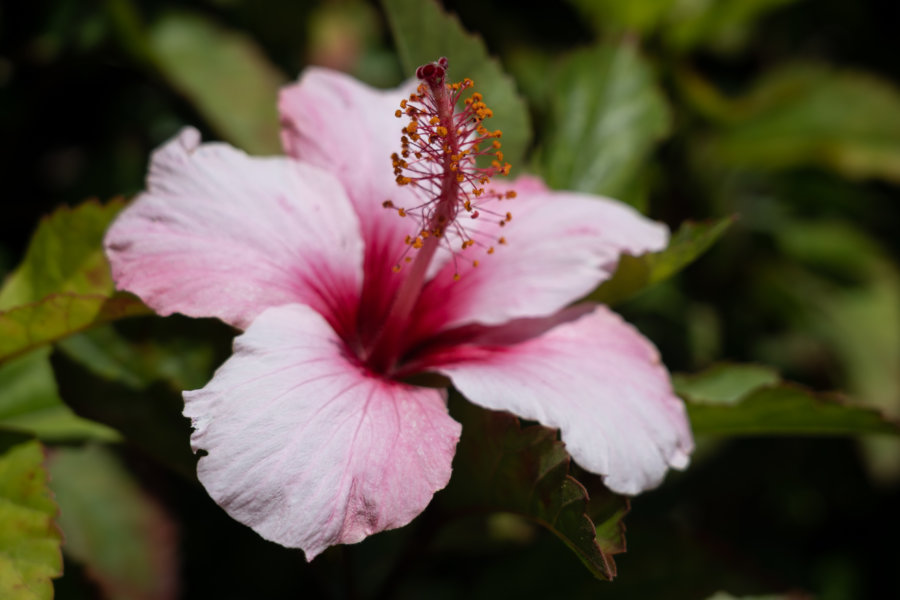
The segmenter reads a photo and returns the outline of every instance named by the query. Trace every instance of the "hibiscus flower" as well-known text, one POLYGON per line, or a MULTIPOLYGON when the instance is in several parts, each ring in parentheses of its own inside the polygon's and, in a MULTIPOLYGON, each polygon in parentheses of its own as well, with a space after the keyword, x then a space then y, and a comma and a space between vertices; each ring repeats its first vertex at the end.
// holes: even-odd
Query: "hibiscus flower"
POLYGON ((419 68, 420 80, 391 91, 375 90, 343 74, 312 67, 279 98, 286 157, 252 157, 223 143, 201 143, 198 131, 188 128, 153 154, 146 188, 111 226, 104 243, 118 289, 133 292, 158 313, 218 318, 244 331, 234 341, 234 352, 203 389, 185 392, 185 415, 193 420, 192 449, 202 451, 197 474, 211 497, 231 515, 267 539, 303 550, 309 560, 331 545, 358 542, 370 534, 408 524, 448 482, 461 426, 448 415, 446 389, 414 385, 418 374, 439 374, 473 403, 556 427, 572 458, 618 493, 634 494, 658 485, 669 467, 684 468, 693 445, 685 411, 652 344, 608 308, 594 304, 572 305, 612 274, 621 253, 639 254, 666 246, 668 230, 613 199, 549 190, 533 176, 502 185, 489 179, 510 169, 503 161, 499 133, 482 125, 491 113, 478 93, 454 112, 454 103, 472 83, 446 85, 444 61, 419 68), (493 166, 475 159, 490 152, 493 166))

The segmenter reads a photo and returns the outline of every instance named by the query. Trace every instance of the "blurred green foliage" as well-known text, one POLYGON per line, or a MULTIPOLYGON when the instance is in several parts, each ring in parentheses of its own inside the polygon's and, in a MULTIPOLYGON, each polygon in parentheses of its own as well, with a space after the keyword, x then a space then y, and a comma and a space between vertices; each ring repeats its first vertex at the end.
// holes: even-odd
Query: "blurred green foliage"
MULTIPOLYGON (((529 489, 449 491, 407 528, 375 536, 358 546, 332 549, 308 566, 297 553, 267 543, 223 515, 195 482, 179 390, 201 386, 227 354, 232 331, 218 323, 177 318, 116 319, 147 311, 139 302, 113 292, 99 248, 99 236, 121 204, 82 201, 139 192, 150 152, 187 123, 256 154, 279 152, 276 89, 311 63, 341 69, 379 86, 397 85, 420 62, 448 55, 454 77, 472 76, 497 115, 515 172, 537 171, 554 187, 618 196, 678 231, 669 250, 624 260, 616 276, 597 291, 654 340, 671 370, 703 372, 675 378, 699 433, 895 432, 900 410, 900 97, 896 34, 900 5, 888 0, 634 0, 571 0, 551 6, 476 2, 353 1, 225 0, 7 2, 0 13, 0 163, 5 189, 0 235, 0 352, 0 427, 9 438, 0 457, 0 595, 25 580, 36 597, 49 597, 48 577, 58 571, 58 546, 38 442, 20 436, 25 431, 49 442, 125 437, 117 447, 58 448, 52 462, 67 537, 66 575, 55 582, 59 598, 273 597, 505 597, 720 598, 752 596, 842 598, 900 596, 893 570, 899 559, 900 448, 894 438, 702 438, 690 471, 673 475, 662 489, 636 498, 627 517, 628 553, 616 555, 619 577, 611 584, 597 581, 551 533, 531 527, 543 510, 521 510, 529 489), (480 495, 533 521, 453 513, 480 495), (27 521, 34 557, 3 535, 27 521), (121 530, 135 543, 122 557, 110 551, 121 530), (178 537, 178 568, 157 558, 178 537), (161 519, 174 529, 170 537, 151 537, 161 519), (848 396, 836 404, 823 391, 843 390, 848 396), (148 572, 173 584, 147 585, 148 572)), ((558 527, 556 533, 584 555, 617 553, 625 505, 615 497, 591 516, 594 527, 558 527)), ((584 482, 590 499, 606 498, 593 477, 557 462, 553 477, 584 482)), ((527 426, 525 439, 512 434, 501 454, 541 437, 543 461, 555 455, 553 440, 527 426)))
POLYGON ((53 588, 50 578, 60 576, 63 564, 60 551, 61 535, 54 521, 57 508, 47 484, 47 473, 42 463, 44 450, 40 442, 17 439, 0 434, 0 593, 3 597, 41 600, 53 598, 53 588))

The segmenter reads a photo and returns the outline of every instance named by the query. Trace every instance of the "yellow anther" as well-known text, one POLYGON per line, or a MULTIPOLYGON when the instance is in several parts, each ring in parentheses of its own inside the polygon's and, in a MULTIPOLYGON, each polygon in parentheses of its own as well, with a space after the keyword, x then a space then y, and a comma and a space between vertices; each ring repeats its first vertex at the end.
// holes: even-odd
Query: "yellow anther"
POLYGON ((399 109, 397 109, 394 114, 395 114, 395 117, 400 118, 402 115, 403 114, 401 110, 399 109))
POLYGON ((472 208, 472 205, 470 200, 466 200, 464 203, 464 208, 465 210, 470 212, 472 208))
POLYGON ((471 96, 474 102, 480 102, 483 98, 482 94, 478 92, 474 92, 471 96))
POLYGON ((512 199, 517 197, 517 193, 513 190, 510 190, 505 193, 505 197, 508 199, 512 199))
POLYGON ((475 260, 472 264, 473 268, 477 268, 479 265, 479 261, 475 260))
POLYGON ((460 274, 458 273, 454 273, 453 278, 454 281, 459 281, 460 279, 460 274))
POLYGON ((505 237, 501 237, 498 239, 498 243, 499 243, 502 245, 506 245, 507 243, 506 239, 505 237))
POLYGON ((500 141, 498 140, 494 140, 492 143, 493 148, 496 149, 500 149, 502 145, 500 141))
POLYGON ((499 130, 494 130, 491 135, 496 138, 501 138, 502 136, 502 131, 498 129, 499 130))
POLYGON ((439 117, 435 116, 433 116, 429 121, 430 124, 433 125, 437 125, 440 121, 439 117))
POLYGON ((388 199, 389 200, 385 200, 382 205, 383 205, 384 208, 394 208, 394 206, 392 200, 388 199))
POLYGON ((448 131, 446 127, 440 126, 436 127, 436 132, 438 136, 445 137, 448 135, 448 131))
POLYGON ((465 179, 463 174, 459 173, 458 175, 457 173, 456 179, 458 183, 462 183, 464 180, 465 179))
POLYGON ((407 108, 408 101, 405 97, 404 99, 402 99, 400 103, 400 107, 403 109, 407 108))
POLYGON ((495 250, 493 246, 492 246, 488 248, 487 253, 488 254, 493 254, 495 250))
POLYGON ((417 237, 415 241, 413 242, 412 247, 416 249, 421 249, 423 246, 423 242, 421 237, 417 237))
POLYGON ((401 265, 397 264, 392 267, 392 271, 396 273, 400 272, 401 268, 402 268, 401 265))
POLYGON ((405 209, 403 208, 399 208, 398 211, 398 215, 401 217, 406 217, 407 215, 407 213, 405 209))
POLYGON ((504 156, 502 152, 500 151, 496 152, 497 161, 503 161, 504 156))
POLYGON ((408 256, 404 258, 404 261, 407 263, 411 262, 412 258, 408 256))
POLYGON ((473 80, 469 78, 464 78, 462 84, 464 86, 468 88, 469 87, 473 86, 474 84, 473 80))
POLYGON ((505 216, 506 217, 506 221, 511 221, 512 217, 512 216, 511 212, 507 212, 505 216))

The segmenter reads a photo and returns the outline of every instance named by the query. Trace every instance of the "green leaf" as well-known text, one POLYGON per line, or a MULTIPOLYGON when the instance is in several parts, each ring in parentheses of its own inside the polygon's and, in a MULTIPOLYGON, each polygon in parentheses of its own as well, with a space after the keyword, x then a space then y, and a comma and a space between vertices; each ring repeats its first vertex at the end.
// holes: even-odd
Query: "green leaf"
POLYGON ((666 42, 668 49, 683 52, 702 46, 726 52, 738 50, 749 40, 759 19, 772 11, 798 0, 644 0, 625 2, 618 0, 568 0, 588 20, 592 21, 596 29, 602 33, 635 32, 646 35, 657 34, 666 42))
POLYGON ((634 186, 636 177, 656 143, 669 132, 671 118, 667 104, 656 83, 654 72, 632 44, 626 42, 618 45, 602 44, 574 53, 563 63, 555 81, 549 135, 542 153, 545 178, 552 187, 618 197, 634 186))
POLYGON ((49 362, 50 348, 41 348, 0 366, 0 428, 26 432, 48 441, 78 440, 88 438, 109 441, 118 441, 120 437, 117 432, 105 426, 77 416, 59 397, 53 371, 49 362))
MULTIPOLYGON (((897 419, 900 415, 900 324, 900 272, 885 249, 880 247, 870 236, 845 222, 825 220, 813 222, 784 222, 776 233, 776 242, 784 255, 800 263, 806 269, 786 268, 784 259, 769 269, 777 279, 766 288, 785 298, 789 317, 794 323, 793 334, 806 341, 815 340, 829 351, 840 372, 847 393, 897 419)), ((870 473, 886 481, 896 481, 900 473, 900 440, 881 438, 865 439, 863 447, 870 473)), ((775 352, 784 352, 778 339, 768 343, 775 352)))
POLYGON ((661 251, 638 256, 622 255, 615 274, 588 297, 593 301, 609 304, 615 304, 629 298, 643 289, 670 277, 694 261, 716 242, 734 221, 734 217, 727 217, 714 221, 699 223, 685 222, 672 237, 667 248, 661 251))
POLYGON ((0 310, 36 302, 51 294, 63 293, 77 295, 110 295, 114 288, 109 273, 109 268, 102 249, 102 238, 111 221, 126 204, 122 199, 116 199, 104 205, 96 201, 88 201, 75 208, 61 207, 41 221, 31 240, 24 259, 17 269, 9 276, 0 292, 0 310))
POLYGON ((201 15, 179 12, 164 17, 154 24, 149 33, 149 45, 156 65, 173 87, 185 96, 221 136, 251 154, 276 154, 282 152, 277 107, 278 89, 287 83, 287 78, 272 65, 254 42, 243 35, 213 23, 201 15))
POLYGON ((592 22, 598 31, 607 32, 618 32, 624 30, 636 31, 640 33, 646 33, 654 31, 667 14, 676 0, 645 0, 626 2, 619 0, 568 0, 583 15, 592 22))
POLYGON ((888 82, 871 75, 850 71, 839 71, 816 65, 795 64, 767 73, 744 98, 735 102, 731 114, 735 116, 712 140, 707 150, 709 155, 730 164, 763 169, 782 169, 803 166, 817 166, 833 170, 852 179, 881 178, 900 183, 900 91, 888 82))
POLYGON ((804 598, 807 596, 798 596, 793 594, 783 595, 779 594, 775 595, 768 595, 760 596, 756 595, 752 596, 734 596, 725 592, 720 591, 706 599, 709 600, 796 600, 799 598, 804 598))
POLYGON ((531 129, 527 107, 518 94, 512 78, 504 72, 496 59, 490 57, 482 40, 477 35, 466 32, 456 17, 445 13, 434 0, 384 0, 383 3, 404 71, 411 77, 418 66, 445 56, 449 59, 449 78, 455 82, 467 77, 474 81, 476 90, 482 93, 485 101, 495 114, 486 124, 489 130, 500 129, 503 133, 503 151, 506 158, 513 166, 513 171, 521 165, 531 137, 531 129))
POLYGON ((189 444, 191 429, 189 420, 182 415, 184 405, 180 391, 176 391, 169 382, 158 380, 143 388, 136 389, 128 383, 112 381, 99 377, 62 353, 54 353, 52 363, 61 395, 78 414, 116 429, 133 445, 186 478, 193 480, 196 476, 196 457, 191 450, 189 444))
POLYGON ((768 366, 749 364, 721 364, 714 366, 699 374, 690 375, 682 374, 673 374, 672 378, 676 393, 695 402, 714 404, 734 405, 749 393, 763 386, 780 383, 781 378, 776 370, 768 366))
POLYGON ((105 205, 92 200, 74 208, 62 207, 42 220, 29 245, 24 260, 10 276, 0 292, 0 363, 40 346, 101 323, 150 312, 139 300, 127 294, 116 294, 102 246, 103 235, 112 220, 125 204, 123 200, 115 200, 105 205))
POLYGON ((0 363, 20 355, 30 350, 100 324, 127 317, 150 314, 150 310, 134 297, 126 294, 116 294, 112 296, 66 294, 52 294, 37 302, 0 312, 0 363))
POLYGON ((887 419, 879 412, 870 408, 852 405, 836 395, 816 393, 797 385, 777 380, 773 371, 764 367, 748 365, 718 365, 698 375, 673 377, 676 390, 687 402, 688 413, 695 434, 732 435, 843 435, 882 434, 900 436, 900 424, 887 419))
MULTIPOLYGON (((215 362, 214 352, 211 346, 208 333, 204 328, 195 326, 181 336, 173 338, 131 341, 108 325, 66 338, 58 344, 59 349, 72 359, 87 367, 94 373, 106 379, 120 382, 136 390, 145 389, 156 381, 165 380, 176 391, 203 387, 211 376, 215 362), (190 333, 197 333, 195 338, 190 333)), ((168 321, 157 320, 154 329, 165 331, 168 321)))
POLYGON ((463 401, 451 403, 453 415, 463 424, 463 433, 454 462, 454 476, 443 498, 453 509, 511 512, 531 520, 550 530, 570 548, 596 577, 608 580, 615 576, 617 570, 612 555, 625 551, 623 518, 629 509, 628 500, 599 486, 589 497, 586 488, 569 474, 569 457, 554 430, 536 425, 522 428, 518 419, 509 414, 484 410, 463 401))
POLYGON ((47 474, 42 464, 44 459, 43 448, 38 441, 28 441, 11 446, 6 442, 0 458, 0 597, 11 600, 42 600, 53 598, 52 579, 62 574, 61 535, 53 520, 58 511, 47 484, 47 474))
POLYGON ((112 452, 102 446, 89 446, 82 448, 59 448, 48 460, 53 491, 60 508, 59 524, 66 538, 65 554, 85 565, 87 576, 98 584, 105 597, 157 599, 176 597, 177 591, 177 538, 174 524, 158 504, 144 492, 128 471, 124 469, 112 452))
POLYGON ((755 26, 762 16, 798 0, 693 0, 689 2, 676 2, 669 12, 662 34, 669 48, 683 52, 702 46, 708 47, 725 52, 732 52, 740 49, 750 40, 755 26))

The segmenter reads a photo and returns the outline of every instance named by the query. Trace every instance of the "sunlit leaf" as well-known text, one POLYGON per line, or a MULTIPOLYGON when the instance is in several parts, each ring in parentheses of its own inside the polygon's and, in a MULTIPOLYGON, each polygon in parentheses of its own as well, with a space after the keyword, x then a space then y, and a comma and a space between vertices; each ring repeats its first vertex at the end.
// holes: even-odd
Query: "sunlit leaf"
POLYGON ((461 25, 457 18, 448 14, 433 0, 382 0, 384 5, 404 71, 411 76, 417 67, 446 55, 449 61, 449 79, 457 82, 468 76, 475 82, 475 90, 481 92, 495 115, 485 123, 489 130, 500 129, 503 133, 503 151, 506 158, 513 166, 513 171, 522 166, 522 159, 530 141, 531 129, 527 107, 517 92, 512 78, 504 72, 496 59, 489 56, 483 41, 476 34, 468 33, 461 25))
POLYGON ((17 442, 0 436, 0 537, 0 597, 11 600, 48 600, 53 597, 52 578, 58 577, 62 572, 61 535, 53 520, 58 510, 47 484, 47 474, 43 466, 44 455, 42 445, 36 441, 17 442))
POLYGON ((149 31, 149 45, 157 66, 175 89, 181 92, 197 109, 220 135, 251 154, 272 154, 281 152, 277 106, 278 89, 287 83, 287 78, 274 67, 255 43, 244 35, 216 24, 201 15, 182 12, 163 16, 149 31))
POLYGON ((852 405, 839 396, 818 393, 794 384, 772 380, 776 376, 771 369, 749 365, 720 365, 700 374, 674 377, 676 392, 686 400, 692 428, 696 434, 733 435, 847 435, 880 434, 900 436, 900 424, 892 421, 879 412, 870 408, 852 405))
POLYGON ((818 166, 834 170, 850 178, 878 177, 900 183, 900 91, 885 80, 859 72, 834 70, 815 65, 793 64, 766 74, 745 97, 735 102, 731 114, 735 116, 712 140, 708 150, 709 155, 733 165, 766 169, 781 169, 802 166, 818 166))
POLYGON ((121 439, 117 432, 105 426, 77 416, 59 397, 52 369, 49 362, 50 348, 41 348, 0 366, 0 428, 27 432, 45 440, 54 441, 82 439, 87 438, 110 441, 121 439))
POLYGON ((573 54, 563 63, 554 81, 554 92, 551 99, 552 117, 547 129, 549 133, 546 144, 541 153, 545 178, 552 187, 619 197, 635 184, 635 178, 656 143, 668 133, 670 126, 670 115, 666 101, 656 83, 655 74, 633 45, 627 42, 618 45, 602 44, 573 54))
POLYGON ((0 363, 35 348, 97 325, 126 317, 149 314, 149 310, 137 299, 127 294, 116 294, 110 297, 98 295, 83 295, 62 293, 51 295, 37 302, 14 308, 0 313, 0 363))
POLYGON ((695 260, 711 247, 714 242, 719 239, 733 222, 734 218, 729 217, 715 221, 699 223, 685 222, 672 237, 667 248, 661 251, 638 256, 622 255, 614 275, 589 296, 591 300, 608 304, 614 304, 627 299, 643 289, 672 276, 695 260))
POLYGON ((568 474, 570 459, 554 430, 537 425, 522 428, 518 419, 506 413, 486 411, 461 400, 453 404, 453 414, 463 425, 463 433, 454 462, 454 476, 445 494, 446 503, 455 509, 511 512, 537 522, 558 536, 579 558, 597 578, 612 579, 616 573, 613 555, 625 551, 623 519, 628 510, 628 500, 599 486, 590 496, 584 486, 568 474))
POLYGON ((160 600, 176 597, 178 564, 176 530, 170 518, 155 501, 151 499, 108 449, 98 446, 89 446, 82 448, 60 448, 51 455, 48 466, 52 479, 51 486, 60 508, 59 524, 65 537, 65 554, 85 565, 88 577, 94 580, 107 598, 130 598, 146 600, 160 600))
POLYGON ((44 217, 33 235, 23 261, 7 279, 0 291, 0 310, 7 310, 14 307, 39 301, 49 295, 63 293, 74 295, 110 295, 114 289, 109 273, 109 268, 102 249, 102 240, 105 230, 125 204, 123 200, 117 199, 105 204, 90 200, 74 208, 62 206, 49 216, 44 217))
POLYGON ((34 234, 23 261, 8 278, 0 295, 0 362, 94 325, 126 317, 150 312, 136 298, 125 294, 116 294, 102 247, 102 237, 109 224, 124 205, 124 201, 116 200, 104 205, 91 200, 75 208, 62 207, 43 220, 34 234))

